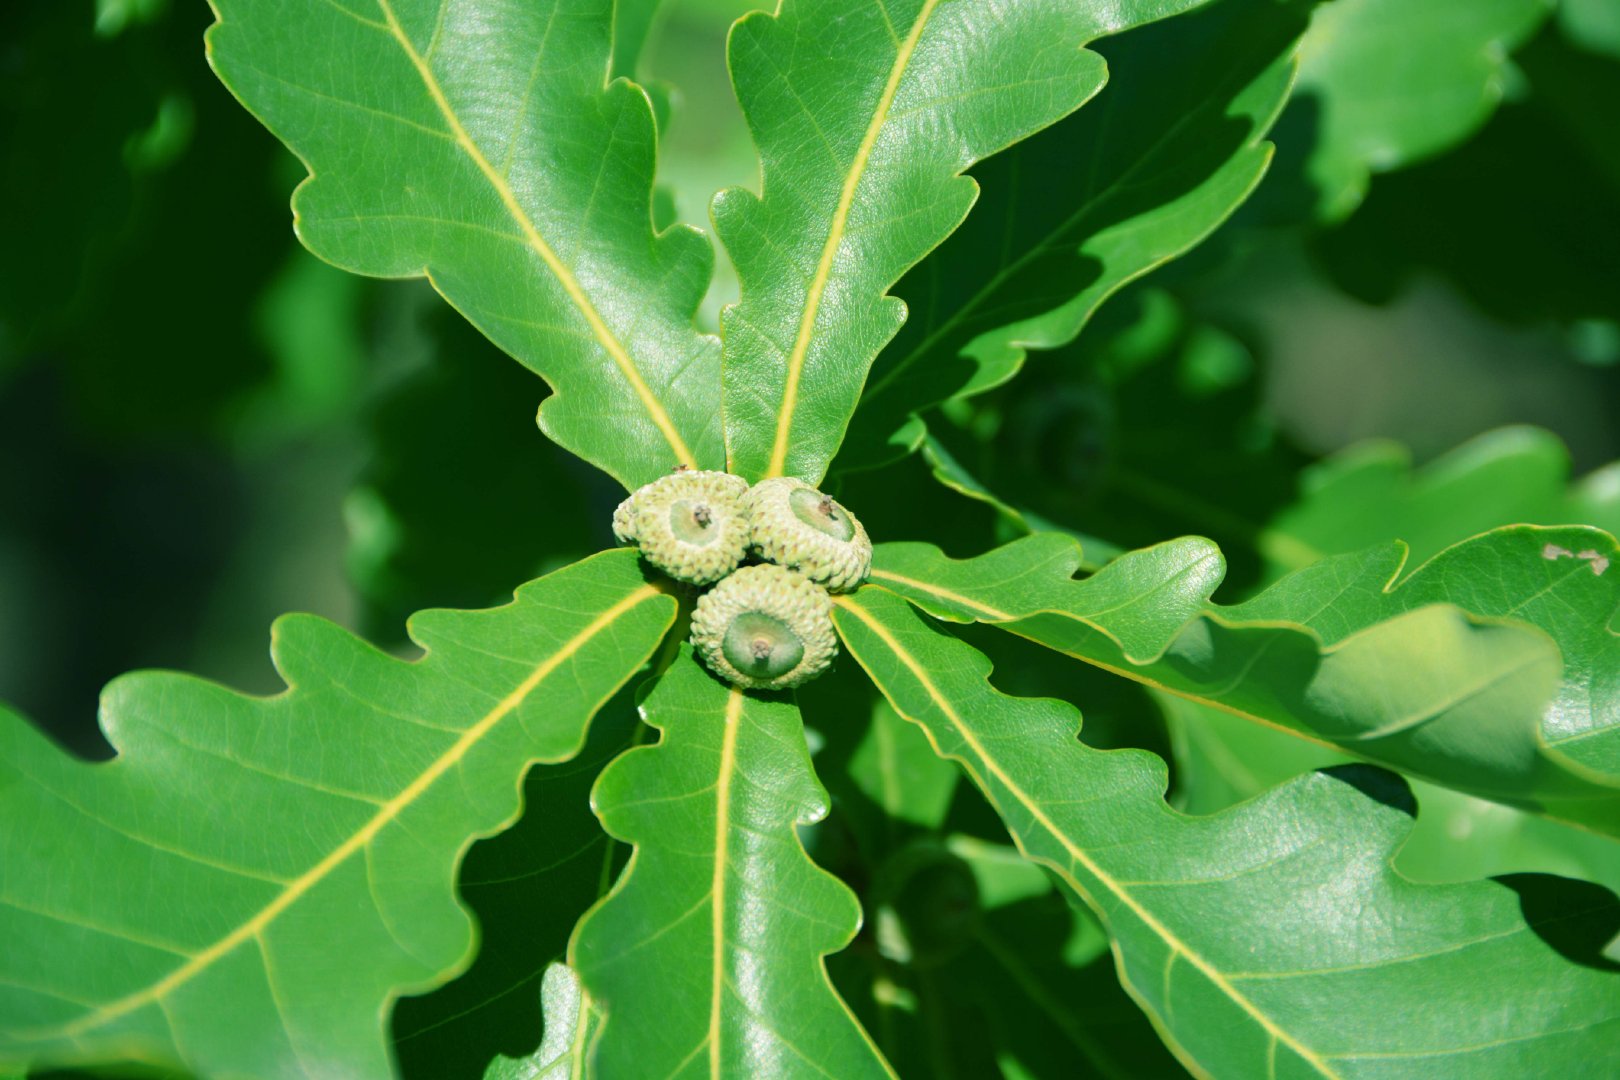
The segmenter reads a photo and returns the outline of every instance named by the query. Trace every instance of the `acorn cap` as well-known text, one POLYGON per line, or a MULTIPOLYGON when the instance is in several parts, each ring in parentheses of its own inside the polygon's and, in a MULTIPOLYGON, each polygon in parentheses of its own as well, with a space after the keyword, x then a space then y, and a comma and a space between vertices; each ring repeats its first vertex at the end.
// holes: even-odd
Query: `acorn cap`
POLYGON ((639 489, 614 512, 614 533, 621 539, 637 542, 645 559, 677 580, 706 585, 720 579, 737 567, 745 556, 750 536, 743 499, 748 485, 740 478, 721 471, 679 470, 639 489))
POLYGON ((786 476, 761 481, 748 491, 745 499, 750 519, 751 544, 765 560, 799 571, 835 592, 854 590, 867 576, 872 558, 872 544, 859 520, 838 502, 803 481, 786 476))
POLYGON ((634 524, 635 508, 635 496, 633 493, 617 505, 612 518, 612 529, 615 539, 622 544, 634 544, 636 539, 634 524))
POLYGON ((769 564, 743 567, 697 599, 691 621, 691 641, 703 662, 713 671, 741 687, 776 691, 799 685, 824 671, 838 651, 831 615, 831 598, 825 590, 799 573, 769 564))

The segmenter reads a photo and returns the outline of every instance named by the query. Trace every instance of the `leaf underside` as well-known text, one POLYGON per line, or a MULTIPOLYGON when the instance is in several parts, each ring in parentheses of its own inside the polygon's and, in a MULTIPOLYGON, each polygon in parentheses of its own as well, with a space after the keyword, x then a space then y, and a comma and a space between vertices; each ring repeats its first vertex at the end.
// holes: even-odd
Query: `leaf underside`
POLYGON ((428 653, 416 663, 393 659, 313 616, 287 616, 275 624, 272 655, 290 689, 272 698, 252 698, 188 676, 149 672, 124 676, 105 690, 101 717, 119 756, 107 765, 70 760, 15 715, 0 721, 0 859, 5 917, 0 923, 0 1064, 136 1059, 183 1066, 202 1075, 387 1077, 393 1074, 386 1034, 387 1005, 400 992, 440 982, 469 959, 474 936, 453 888, 460 856, 472 839, 508 825, 519 811, 519 780, 530 762, 564 760, 579 750, 591 715, 645 662, 673 621, 675 601, 646 582, 633 553, 614 550, 529 584, 507 606, 482 612, 429 611, 411 621, 411 635, 428 653))

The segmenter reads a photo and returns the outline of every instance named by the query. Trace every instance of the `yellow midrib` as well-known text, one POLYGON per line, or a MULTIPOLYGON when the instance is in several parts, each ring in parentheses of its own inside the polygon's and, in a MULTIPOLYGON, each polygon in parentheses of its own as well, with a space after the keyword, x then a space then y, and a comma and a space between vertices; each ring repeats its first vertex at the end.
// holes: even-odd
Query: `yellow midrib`
POLYGON ((1012 621, 1019 617, 1014 614, 1003 611, 976 601, 964 595, 936 585, 874 568, 870 573, 870 577, 885 580, 912 587, 941 599, 962 605, 980 613, 990 619, 998 621, 1012 621))
MULTIPOLYGON (((1227 980, 1225 976, 1143 906, 1116 880, 1066 837, 1035 800, 1003 770, 951 706, 922 666, 887 628, 850 597, 834 597, 835 603, 861 620, 910 671, 955 730, 995 779, 1013 796, 1066 852, 1170 947, 1173 955, 1179 954, 1202 973, 1214 986, 1252 1017, 1273 1038, 1287 1046, 1325 1077, 1338 1077, 1326 1060, 1285 1031, 1227 980)), ((1076 891, 1085 892, 1078 881, 1064 874, 1076 891)), ((1020 849, 1025 849, 1022 839, 1015 834, 1020 849)))
POLYGON ((831 268, 843 239, 857 188, 891 108, 901 80, 928 21, 939 0, 926 0, 907 36, 899 47, 895 61, 869 124, 845 178, 821 255, 810 283, 796 336, 788 357, 787 374, 770 460, 764 476, 768 478, 783 475, 803 369, 822 298, 830 278, 831 268))
POLYGON ((725 971, 725 883, 729 845, 731 780, 735 766, 736 744, 745 697, 740 689, 734 687, 730 690, 724 717, 724 728, 716 791, 715 851, 711 885, 712 923, 712 972, 711 1011, 708 1036, 711 1080, 722 1080, 722 1057, 721 1053, 723 992, 725 971))
POLYGON ((1169 685, 1149 677, 1145 673, 1111 664, 1089 655, 1057 647, 1025 633, 1016 624, 1037 614, 1064 617, 1088 626, 1093 624, 1077 616, 1054 610, 1046 610, 1020 615, 1003 611, 975 601, 964 595, 920 580, 874 569, 869 577, 905 585, 941 599, 960 604, 979 612, 988 620, 1013 624, 1002 629, 1104 671, 1181 698, 1261 725, 1296 738, 1330 749, 1344 751, 1342 746, 1206 695, 1169 685))
POLYGON ((697 467, 697 460, 682 438, 669 415, 642 377, 633 359, 606 323, 573 273, 540 234, 503 175, 490 163, 472 139, 448 101, 430 66, 405 35, 389 0, 377 0, 390 32, 410 60, 451 131, 456 142, 475 164, 497 193, 507 211, 521 230, 526 241, 557 279, 582 315, 594 336, 622 373, 636 396, 677 457, 677 463, 697 467))
POLYGON ((653 585, 643 585, 609 608, 544 661, 477 723, 468 728, 455 743, 394 798, 385 803, 369 821, 307 872, 290 882, 272 901, 245 922, 151 986, 100 1007, 50 1032, 35 1034, 33 1038, 74 1037, 159 1000, 258 934, 330 873, 367 844, 446 772, 457 765, 471 748, 514 709, 556 668, 575 654, 584 644, 635 606, 660 593, 653 585))

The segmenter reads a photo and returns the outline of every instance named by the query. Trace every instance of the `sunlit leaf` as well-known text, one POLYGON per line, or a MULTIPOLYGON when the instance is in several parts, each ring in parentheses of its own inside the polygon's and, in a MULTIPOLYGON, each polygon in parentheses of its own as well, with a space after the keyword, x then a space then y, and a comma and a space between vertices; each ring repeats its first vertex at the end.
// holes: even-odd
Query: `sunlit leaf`
POLYGON ((1206 541, 1186 539, 1127 554, 1084 581, 1073 580, 1080 556, 1071 540, 1043 533, 967 561, 948 560, 927 544, 882 545, 871 578, 944 618, 993 623, 1123 676, 1342 748, 1473 794, 1531 806, 1612 833, 1620 832, 1620 706, 1620 639, 1607 627, 1620 605, 1620 580, 1606 569, 1620 559, 1615 539, 1595 529, 1521 527, 1496 531, 1450 549, 1400 581, 1405 555, 1398 543, 1331 559, 1290 575, 1246 603, 1230 607, 1208 603, 1223 573, 1221 553, 1206 541))
POLYGON ((570 951, 571 962, 607 1016, 594 1053, 595 1068, 604 1076, 886 1076, 888 1067, 832 988, 821 957, 846 945, 859 925, 860 909, 848 889, 809 860, 794 830, 826 815, 826 796, 814 779, 797 708, 784 695, 748 695, 715 679, 684 649, 643 704, 647 721, 664 732, 659 744, 623 755, 603 774, 594 792, 594 804, 610 834, 636 845, 631 863, 610 896, 581 923, 570 951))
POLYGON ((1046 0, 997 8, 972 0, 907 0, 903 3, 787 0, 776 13, 753 12, 735 26, 729 40, 730 69, 762 159, 762 194, 732 188, 715 198, 713 220, 740 274, 741 300, 724 312, 726 440, 731 469, 750 479, 786 474, 818 482, 839 445, 873 358, 901 326, 906 305, 884 293, 901 275, 959 224, 975 199, 976 184, 958 175, 968 166, 1069 113, 1101 89, 1106 74, 1100 56, 1080 48, 1086 41, 1192 7, 1198 0, 1126 0, 1103 7, 1046 0))
POLYGON ((599 1025, 601 1018, 580 985, 577 975, 565 965, 558 963, 547 967, 542 980, 541 995, 546 1024, 544 1041, 533 1054, 521 1059, 501 1058, 493 1062, 484 1074, 484 1080, 573 1080, 584 1075, 590 1041, 599 1025))
POLYGON ((312 172, 293 201, 299 235, 314 252, 347 270, 382 277, 425 276, 487 336, 554 386, 539 421, 550 437, 633 488, 681 464, 718 467, 722 443, 714 401, 719 343, 693 329, 692 317, 708 281, 713 252, 697 232, 680 227, 655 236, 650 217, 656 130, 647 94, 627 81, 606 82, 614 18, 611 0, 514 4, 508 0, 296 0, 280 4, 217 0, 219 20, 209 33, 210 58, 228 87, 305 161, 312 172))
POLYGON ((910 311, 905 325, 874 366, 835 469, 865 467, 915 448, 921 431, 912 414, 956 394, 975 393, 1013 377, 1029 349, 1048 350, 1073 341, 1106 298, 1131 280, 1195 246, 1252 192, 1271 158, 1264 136, 1287 98, 1294 73, 1293 51, 1310 6, 1265 0, 1230 0, 1097 44, 1110 66, 1110 82, 1094 102, 1051 128, 1004 151, 973 170, 981 195, 963 227, 894 288, 910 311))
MULTIPOLYGON (((1459 882, 1523 872, 1541 872, 1593 882, 1620 894, 1620 840, 1409 777, 1419 808, 1417 823, 1395 859, 1396 870, 1416 881, 1459 882)), ((1345 753, 1305 742, 1182 698, 1159 694, 1175 733, 1176 786, 1174 804, 1190 813, 1210 813, 1241 802, 1305 772, 1351 760, 1345 753)))
POLYGON ((1408 827, 1409 795, 1393 777, 1364 767, 1310 775, 1213 818, 1184 817, 1164 804, 1165 768, 1157 758, 1137 751, 1099 752, 1075 740, 1079 716, 1064 703, 1006 697, 988 684, 988 665, 974 650, 927 623, 892 593, 872 586, 839 601, 834 616, 846 645, 903 714, 924 727, 941 753, 957 761, 997 808, 1016 842, 1099 914, 1112 937, 1123 979, 1186 1064, 1203 1074, 1226 1076, 1503 1076, 1620 1068, 1620 976, 1599 952, 1620 925, 1620 901, 1603 889, 1530 874, 1505 883, 1417 886, 1391 871, 1388 859, 1408 827))
POLYGON ((427 656, 413 663, 385 656, 325 621, 292 615, 276 623, 272 652, 289 691, 256 699, 187 676, 135 673, 108 686, 102 722, 120 757, 103 765, 71 760, 13 715, 0 723, 0 864, 5 867, 0 903, 0 1063, 145 1059, 209 1075, 385 1077, 392 1073, 386 1030, 387 1005, 396 994, 437 984, 469 961, 474 939, 452 885, 461 854, 474 837, 509 824, 518 811, 519 778, 531 761, 560 761, 577 753, 592 715, 645 661, 673 620, 675 602, 645 580, 632 553, 616 550, 525 586, 511 605, 484 612, 424 611, 410 627, 427 656))

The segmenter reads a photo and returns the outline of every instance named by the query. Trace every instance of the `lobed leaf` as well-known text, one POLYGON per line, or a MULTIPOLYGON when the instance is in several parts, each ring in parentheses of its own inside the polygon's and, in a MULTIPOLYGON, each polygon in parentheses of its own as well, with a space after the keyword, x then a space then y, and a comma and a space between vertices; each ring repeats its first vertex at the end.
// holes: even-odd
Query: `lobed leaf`
MULTIPOLYGON (((1532 871, 1583 880, 1620 893, 1620 839, 1418 780, 1408 778, 1420 809, 1415 827, 1393 862, 1398 872, 1417 881, 1447 883, 1532 871)), ((1172 731, 1176 781, 1171 804, 1191 814, 1206 814, 1230 806, 1313 769, 1348 763, 1348 756, 1331 748, 1314 745, 1194 702, 1168 695, 1157 695, 1172 731)))
POLYGON ((1028 349, 1053 349, 1073 341, 1103 302, 1125 284, 1199 244, 1247 198, 1267 168, 1273 149, 1263 139, 1288 98, 1296 66, 1294 52, 1309 6, 1265 0, 1229 0, 1099 43, 1111 71, 1110 84, 1090 106, 979 164, 971 176, 982 192, 967 222, 894 288, 909 310, 906 324, 875 364, 835 469, 870 467, 916 448, 923 429, 913 414, 953 396, 975 393, 1004 382, 1020 370, 1028 349))
POLYGON ((1488 432, 1415 469, 1409 451, 1397 444, 1378 440, 1355 445, 1303 471, 1300 499, 1271 518, 1256 543, 1274 566, 1297 568, 1329 555, 1350 553, 1398 537, 1409 547, 1409 561, 1419 565, 1452 544, 1501 525, 1581 522, 1620 536, 1620 462, 1571 483, 1569 451, 1555 435, 1536 427, 1514 426, 1488 432))
POLYGON ((899 716, 856 664, 841 664, 797 693, 807 724, 827 737, 815 763, 833 798, 834 814, 815 836, 816 858, 846 879, 861 882, 872 931, 857 946, 828 959, 836 983, 900 1075, 1043 1077, 1168 1077, 1182 1073, 1106 963, 1107 938, 1088 912, 1068 906, 1045 873, 1010 846, 979 838, 1002 833, 988 805, 961 783, 958 767, 933 753, 924 730, 899 716))
POLYGON ((590 1040, 599 1027, 600 1017, 572 969, 563 964, 553 963, 545 969, 541 986, 541 999, 546 1021, 544 1038, 540 1047, 532 1054, 520 1059, 505 1057, 495 1059, 484 1073, 484 1080, 576 1080, 584 1075, 590 1040))
POLYGON ((289 690, 271 698, 251 698, 191 677, 151 672, 124 676, 103 693, 102 722, 120 757, 104 765, 71 760, 14 715, 0 716, 0 816, 13 826, 0 832, 0 1065, 143 1060, 207 1075, 387 1077, 392 1073, 385 1018, 393 996, 442 981, 471 959, 473 928, 453 889, 457 865, 472 837, 499 829, 517 816, 519 780, 530 762, 564 760, 579 750, 591 715, 642 665, 671 625, 676 603, 644 579, 634 553, 614 550, 524 586, 509 606, 482 612, 429 611, 412 619, 411 636, 428 654, 416 663, 389 658, 323 620, 289 615, 274 626, 272 654, 289 690))
POLYGON ((973 649, 925 623, 897 596, 871 586, 838 601, 834 617, 846 645, 903 715, 924 727, 939 752, 957 761, 995 806, 1022 851, 1054 872, 1070 893, 1096 910, 1112 937, 1122 979, 1188 1067, 1201 1076, 1443 1076, 1510 1077, 1620 1068, 1620 976, 1599 951, 1620 924, 1620 904, 1611 893, 1584 884, 1540 877, 1454 886, 1417 886, 1391 871, 1388 860, 1407 829, 1410 796, 1386 774, 1360 767, 1301 778, 1237 808, 1205 819, 1184 816, 1165 806, 1163 762, 1140 751, 1097 752, 1075 739, 1079 716, 1066 703, 1007 698, 988 684, 989 664, 973 649))
POLYGON ((642 89, 622 79, 606 83, 615 15, 611 0, 253 0, 214 0, 218 19, 207 35, 211 61, 228 88, 305 162, 311 172, 293 199, 298 234, 314 253, 350 271, 381 277, 427 276, 442 294, 498 345, 547 380, 556 391, 541 408, 540 425, 554 440, 634 488, 682 464, 711 468, 722 464, 722 438, 713 403, 719 365, 719 342, 694 330, 692 319, 712 270, 712 249, 697 231, 680 227, 654 234, 651 212, 656 133, 651 104, 642 89))
POLYGON ((847 888, 808 859, 794 830, 826 815, 826 798, 813 776, 797 708, 783 695, 747 695, 709 675, 686 647, 644 702, 645 720, 665 733, 660 744, 626 753, 603 773, 594 792, 594 806, 610 834, 636 845, 630 864, 611 894, 579 924, 570 952, 571 963, 607 1016, 594 1052, 594 1066, 603 1076, 887 1076, 888 1068, 829 983, 821 957, 848 944, 860 923, 859 905, 847 888))
POLYGON ((963 220, 976 195, 976 183, 959 175, 966 167, 1068 114, 1101 89, 1106 74, 1100 57, 1080 47, 1094 38, 1190 8, 1200 0, 1127 0, 1102 7, 1045 0, 998 7, 969 0, 911 0, 879 4, 850 0, 785 0, 777 13, 753 12, 734 26, 727 49, 733 81, 762 159, 762 195, 735 188, 719 193, 712 207, 716 229, 738 269, 742 298, 724 311, 723 395, 729 468, 751 480, 785 474, 819 482, 843 436, 873 358, 900 327, 906 306, 884 291, 963 220))
MULTIPOLYGON (((538 1043, 551 1044, 556 1020, 543 1012, 546 977, 564 955, 577 919, 606 892, 627 853, 604 832, 590 808, 589 791, 607 763, 638 742, 644 731, 636 711, 634 685, 627 686, 597 712, 584 747, 566 763, 531 767, 521 788, 522 816, 508 828, 471 846, 458 869, 456 885, 477 926, 481 946, 469 967, 452 980, 426 994, 401 998, 393 1007, 390 1025, 399 1074, 404 1080, 436 1080, 477 1077, 501 1054, 516 1055, 538 1043)), ((650 667, 654 672, 673 655, 679 638, 669 634, 650 667)))
POLYGON ((928 544, 882 545, 871 578, 944 619, 988 622, 1126 677, 1412 772, 1462 791, 1536 809, 1612 834, 1620 832, 1620 778, 1614 746, 1620 743, 1620 642, 1608 627, 1620 605, 1620 578, 1601 572, 1620 559, 1615 539, 1594 529, 1518 527, 1498 530, 1449 549, 1396 585, 1405 557, 1398 543, 1322 562, 1287 577, 1247 603, 1225 608, 1208 602, 1224 571, 1219 551, 1205 540, 1183 539, 1125 555, 1084 581, 1075 581, 1079 550, 1066 538, 1041 533, 970 560, 952 561, 928 544))

